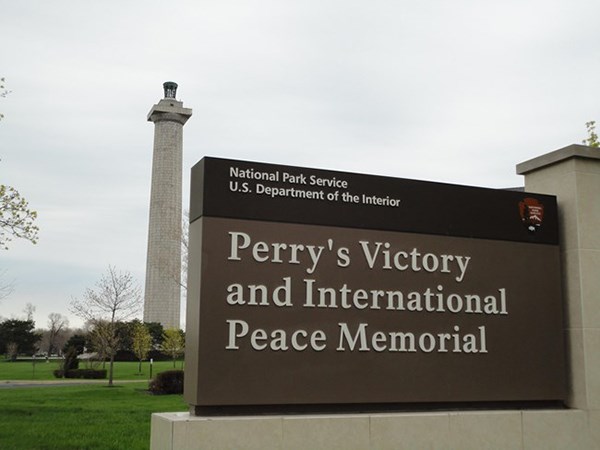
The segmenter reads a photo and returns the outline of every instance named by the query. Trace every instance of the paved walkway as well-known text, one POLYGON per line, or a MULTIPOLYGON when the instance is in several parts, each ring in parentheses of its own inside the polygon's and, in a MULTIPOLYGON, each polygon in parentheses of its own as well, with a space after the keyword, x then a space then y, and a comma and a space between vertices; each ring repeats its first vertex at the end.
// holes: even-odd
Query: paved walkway
MULTIPOLYGON (((108 384, 108 379, 102 379, 97 380, 93 379, 57 379, 55 380, 0 380, 0 389, 7 388, 32 387, 41 387, 62 386, 75 385, 108 384)), ((117 386, 120 384, 147 382, 150 380, 143 379, 141 380, 114 380, 113 384, 117 386)))

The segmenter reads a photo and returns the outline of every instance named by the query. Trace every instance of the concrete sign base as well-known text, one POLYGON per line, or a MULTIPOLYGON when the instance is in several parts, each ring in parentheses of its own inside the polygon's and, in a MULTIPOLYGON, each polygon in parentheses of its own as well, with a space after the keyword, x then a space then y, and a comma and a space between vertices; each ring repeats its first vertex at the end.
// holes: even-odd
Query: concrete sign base
POLYGON ((276 450, 329 450, 442 449, 505 450, 509 449, 538 450, 554 449, 585 450, 596 448, 593 443, 587 412, 576 410, 536 410, 526 411, 511 410, 505 411, 449 412, 385 414, 227 417, 205 417, 191 416, 187 413, 161 413, 152 415, 152 450, 173 450, 177 449, 200 450, 237 449, 276 450))

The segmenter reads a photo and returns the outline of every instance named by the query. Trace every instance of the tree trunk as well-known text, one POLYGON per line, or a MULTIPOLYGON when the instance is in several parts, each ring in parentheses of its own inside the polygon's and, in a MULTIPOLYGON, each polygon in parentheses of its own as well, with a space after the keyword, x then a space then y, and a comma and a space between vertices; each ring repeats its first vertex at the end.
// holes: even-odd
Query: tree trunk
POLYGON ((108 386, 113 386, 113 371, 114 359, 114 355, 111 355, 109 365, 109 377, 108 386))
POLYGON ((138 373, 141 374, 142 364, 142 359, 139 360, 138 373))

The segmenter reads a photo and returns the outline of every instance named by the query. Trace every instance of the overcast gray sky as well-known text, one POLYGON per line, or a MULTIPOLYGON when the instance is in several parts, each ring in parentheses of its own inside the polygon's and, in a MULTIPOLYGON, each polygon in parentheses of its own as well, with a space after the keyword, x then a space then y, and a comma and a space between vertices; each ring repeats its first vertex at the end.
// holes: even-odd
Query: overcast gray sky
MULTIPOLYGON (((586 138, 585 122, 600 118, 600 3, 596 0, 419 0, 188 1, 0 1, 0 73, 12 93, 0 101, 0 183, 16 186, 39 214, 40 244, 14 241, 9 251, 0 251, 0 270, 5 270, 4 280, 15 280, 15 291, 0 303, 0 317, 20 317, 27 302, 36 306, 36 326, 45 327, 50 311, 68 315, 68 302, 96 282, 110 264, 133 273, 142 287, 144 282, 153 126, 145 120, 150 107, 162 97, 162 83, 170 79, 179 83, 178 98, 194 112, 184 129, 184 202, 188 204, 189 168, 205 155, 488 187, 522 186, 523 180, 515 174, 515 164, 586 138)), ((82 323, 71 316, 73 326, 82 323)))

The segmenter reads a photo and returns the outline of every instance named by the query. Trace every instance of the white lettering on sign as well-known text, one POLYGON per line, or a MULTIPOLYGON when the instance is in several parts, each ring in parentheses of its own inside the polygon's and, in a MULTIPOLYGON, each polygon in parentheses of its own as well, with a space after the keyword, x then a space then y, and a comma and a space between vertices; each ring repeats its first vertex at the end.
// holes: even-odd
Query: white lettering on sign
POLYGON ((422 269, 430 273, 438 271, 445 273, 451 273, 454 266, 458 269, 458 274, 455 278, 459 283, 463 280, 470 260, 470 256, 454 255, 437 255, 430 253, 422 255, 416 247, 408 252, 404 250, 391 250, 391 244, 387 242, 376 242, 372 244, 368 241, 359 241, 360 245, 368 265, 370 269, 374 269, 376 264, 379 264, 382 269, 404 271, 409 269, 415 272, 421 271, 422 269))
POLYGON ((309 332, 303 329, 298 329, 290 333, 285 330, 280 329, 276 329, 269 332, 264 329, 258 328, 251 331, 248 323, 243 320, 227 320, 228 328, 228 343, 225 348, 228 350, 239 350, 242 342, 251 348, 256 351, 262 351, 268 349, 275 351, 286 351, 290 349, 297 351, 304 351, 309 347, 314 351, 320 352, 326 348, 326 336, 323 330, 316 330, 309 332))
POLYGON ((303 173, 294 173, 266 168, 242 168, 235 166, 229 166, 228 190, 236 194, 265 196, 274 199, 280 198, 325 201, 336 203, 362 204, 371 207, 377 207, 398 208, 401 204, 401 199, 380 193, 376 194, 364 192, 352 192, 349 181, 335 176, 327 176, 303 173), (319 187, 319 190, 312 190, 319 187))
POLYGON ((338 323, 340 329, 337 352, 351 351, 368 352, 372 350, 379 352, 387 351, 392 352, 405 352, 414 353, 419 351, 425 353, 435 352, 440 353, 446 353, 450 351, 454 353, 487 353, 486 330, 485 326, 478 326, 478 333, 468 333, 462 334, 459 326, 455 325, 452 333, 425 333, 417 334, 410 332, 383 332, 379 331, 368 333, 368 323, 360 323, 353 332, 347 323, 338 323))
MULTIPOLYGON (((307 265, 306 272, 310 274, 314 273, 321 257, 326 248, 331 251, 333 250, 333 240, 328 240, 326 245, 298 244, 299 243, 273 243, 269 244, 263 241, 253 242, 251 238, 247 233, 239 232, 229 232, 230 240, 230 251, 227 259, 231 261, 242 261, 242 254, 249 254, 244 251, 250 249, 249 253, 255 262, 262 263, 267 262, 281 264, 281 263, 296 264, 304 263, 307 265)), ((339 260, 338 266, 343 267, 349 265, 348 250, 342 247, 336 250, 339 260)))
MULTIPOLYGON (((473 265, 472 256, 428 251, 415 246, 404 248, 386 241, 358 240, 351 245, 337 245, 333 238, 312 242, 287 242, 256 240, 249 233, 241 231, 228 231, 229 242, 227 259, 232 265, 245 260, 258 264, 270 264, 300 266, 307 274, 315 274, 323 264, 333 264, 340 269, 351 267, 354 254, 367 271, 383 271, 416 272, 421 277, 434 273, 436 282, 433 286, 415 290, 406 289, 401 278, 395 277, 399 286, 382 289, 357 286, 351 281, 336 277, 304 278, 290 275, 282 277, 279 282, 230 283, 226 288, 225 301, 231 308, 290 308, 294 306, 307 309, 372 310, 400 314, 448 314, 455 318, 459 315, 508 316, 507 288, 490 289, 486 292, 465 292, 461 287, 473 265), (456 289, 445 287, 444 276, 446 282, 453 283, 456 289)), ((366 322, 355 324, 340 321, 336 351, 422 353, 459 353, 478 354, 489 353, 485 325, 478 326, 476 332, 465 332, 456 324, 450 332, 428 332, 371 330, 366 322)), ((227 319, 227 350, 249 349, 253 351, 323 351, 328 344, 325 330, 292 329, 251 327, 245 319, 227 319)))

